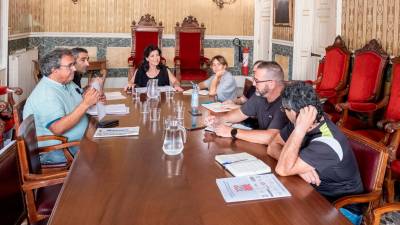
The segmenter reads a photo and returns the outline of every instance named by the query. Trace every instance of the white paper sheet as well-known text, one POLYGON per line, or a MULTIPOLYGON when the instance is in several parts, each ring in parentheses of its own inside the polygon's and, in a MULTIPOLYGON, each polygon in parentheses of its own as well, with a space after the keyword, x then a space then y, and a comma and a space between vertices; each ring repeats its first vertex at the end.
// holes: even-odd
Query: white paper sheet
POLYGON ((106 99, 107 101, 110 100, 116 100, 125 99, 127 98, 120 93, 122 92, 105 92, 106 99))
POLYGON ((136 127, 126 127, 108 128, 97 128, 97 129, 94 135, 94 138, 117 137, 115 136, 132 136, 139 135, 139 128, 138 126, 136 127))
POLYGON ((226 178, 216 179, 217 185, 223 197, 226 202, 234 202, 254 200, 287 197, 292 196, 288 191, 283 185, 276 177, 274 174, 264 174, 260 175, 226 178))
MULTIPOLYGON (((129 113, 129 107, 128 107, 124 104, 111 104, 109 105, 105 105, 105 112, 106 114, 119 115, 124 115, 129 113)), ((90 115, 91 115, 95 116, 98 115, 98 112, 96 107, 92 107, 86 112, 90 115)))

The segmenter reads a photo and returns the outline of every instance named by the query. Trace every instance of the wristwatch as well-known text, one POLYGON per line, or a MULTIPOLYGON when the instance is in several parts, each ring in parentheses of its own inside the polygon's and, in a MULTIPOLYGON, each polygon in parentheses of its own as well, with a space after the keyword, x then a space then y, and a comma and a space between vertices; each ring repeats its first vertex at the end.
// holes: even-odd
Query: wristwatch
POLYGON ((231 136, 233 140, 234 140, 238 139, 236 137, 238 130, 236 128, 232 128, 234 129, 231 129, 231 136))

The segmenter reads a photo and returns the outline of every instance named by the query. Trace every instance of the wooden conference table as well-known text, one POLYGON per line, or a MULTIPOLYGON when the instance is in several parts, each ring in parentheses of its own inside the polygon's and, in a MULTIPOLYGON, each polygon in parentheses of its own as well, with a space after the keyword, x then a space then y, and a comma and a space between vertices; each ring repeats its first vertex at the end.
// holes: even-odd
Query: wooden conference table
MULTIPOLYGON (((107 119, 118 118, 121 126, 140 126, 140 135, 135 137, 120 137, 101 139, 92 139, 93 134, 88 134, 89 138, 82 140, 81 149, 73 164, 49 221, 50 225, 139 225, 143 224, 150 225, 237 225, 274 224, 278 225, 293 224, 309 225, 350 224, 335 208, 309 185, 297 176, 285 177, 278 177, 293 196, 287 198, 226 204, 216 184, 216 179, 230 176, 213 160, 216 154, 245 151, 263 160, 274 169, 276 162, 267 155, 265 146, 228 138, 218 138, 201 129, 189 131, 183 154, 176 156, 167 156, 162 152, 163 137, 163 117, 172 113, 173 104, 162 95, 161 102, 161 122, 150 122, 148 115, 140 114, 140 104, 131 99, 111 101, 107 104, 126 103, 130 108, 130 114, 123 116, 107 116, 107 119)), ((191 114, 185 113, 185 126, 189 126, 193 123, 200 122, 202 118, 192 118, 191 114)), ((187 110, 190 104, 190 96, 176 94, 174 100, 183 99, 187 110)), ((201 96, 200 101, 208 101, 201 96)))

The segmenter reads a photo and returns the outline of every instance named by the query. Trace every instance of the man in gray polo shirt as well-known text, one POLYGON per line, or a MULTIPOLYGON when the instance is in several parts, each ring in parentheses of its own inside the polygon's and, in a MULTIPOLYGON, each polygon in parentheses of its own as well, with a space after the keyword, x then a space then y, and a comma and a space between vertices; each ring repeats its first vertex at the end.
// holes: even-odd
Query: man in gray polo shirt
POLYGON ((281 104, 281 93, 284 87, 283 78, 283 70, 278 63, 269 61, 259 63, 253 79, 253 84, 256 89, 256 94, 251 97, 241 108, 233 110, 221 116, 207 116, 205 123, 215 127, 215 131, 218 136, 235 138, 255 143, 268 144, 288 122, 286 115, 280 110, 281 104), (260 130, 250 130, 238 129, 227 126, 223 123, 227 122, 238 123, 250 117, 255 117, 258 121, 260 130))

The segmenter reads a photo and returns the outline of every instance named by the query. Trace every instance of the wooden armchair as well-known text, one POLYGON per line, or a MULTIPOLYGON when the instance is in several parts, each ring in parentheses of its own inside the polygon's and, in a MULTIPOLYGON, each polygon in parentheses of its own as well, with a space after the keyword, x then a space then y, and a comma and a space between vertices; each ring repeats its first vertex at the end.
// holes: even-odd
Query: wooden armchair
POLYGON ((372 213, 372 209, 378 205, 382 195, 382 187, 387 163, 388 155, 386 147, 378 143, 372 142, 366 138, 358 135, 352 131, 345 128, 341 129, 348 138, 357 161, 363 185, 364 189, 364 193, 362 194, 343 197, 334 202, 334 206, 338 209, 350 204, 361 203, 368 203, 368 207, 364 212, 364 221, 370 224, 372 213))
POLYGON ((368 116, 368 126, 373 126, 373 114, 379 109, 385 106, 388 102, 388 96, 385 96, 379 101, 382 85, 383 70, 387 62, 388 56, 379 43, 374 39, 361 49, 357 50, 355 53, 354 63, 350 85, 341 95, 348 93, 347 102, 343 103, 338 103, 335 107, 337 111, 342 112, 341 118, 338 123, 339 126, 344 126, 350 129, 354 129, 361 123, 353 118, 349 119, 349 111, 361 113, 366 113, 368 116))
POLYGON ((15 103, 14 99, 13 98, 13 94, 20 95, 23 93, 22 89, 20 88, 10 88, 6 86, 0 86, 0 96, 5 95, 6 95, 7 100, 5 101, 0 101, 0 148, 4 147, 3 146, 3 134, 10 131, 14 126, 14 122, 12 114, 13 109, 12 107, 15 103))
POLYGON ((387 192, 387 202, 394 202, 394 184, 396 180, 400 182, 400 153, 399 149, 400 135, 400 107, 399 109, 400 101, 400 57, 397 57, 392 60, 393 66, 392 64, 391 84, 389 100, 385 111, 384 118, 378 122, 377 126, 372 128, 356 130, 353 131, 375 142, 379 142, 387 147, 389 152, 389 160, 388 167, 385 178, 385 184, 387 192))
MULTIPOLYGON (((56 149, 61 149, 64 153, 66 159, 66 163, 48 164, 42 164, 41 167, 43 171, 59 170, 63 170, 68 169, 71 165, 73 160, 73 156, 72 155, 68 149, 68 147, 63 147, 65 148, 58 148, 56 149)), ((26 101, 26 99, 25 99, 14 106, 13 114, 14 118, 15 126, 15 134, 19 134, 20 132, 20 128, 21 124, 23 121, 23 111, 26 101)), ((44 135, 42 136, 36 136, 37 141, 43 141, 54 140, 58 141, 62 144, 67 144, 68 142, 67 137, 54 135, 44 135)), ((73 142, 76 143, 79 147, 79 142, 73 142)), ((53 148, 49 146, 47 149, 53 148)), ((60 145, 56 145, 54 146, 58 146, 60 145)))
POLYGON ((199 24, 196 18, 192 16, 187 16, 189 17, 185 17, 181 25, 177 21, 175 29, 176 33, 175 56, 174 60, 175 68, 175 74, 178 80, 187 81, 201 81, 207 79, 208 77, 206 68, 209 66, 209 59, 204 56, 204 48, 203 46, 205 29, 204 24, 199 25, 199 24))
POLYGON ((351 54, 346 47, 341 37, 337 36, 333 44, 325 48, 326 54, 320 63, 318 70, 319 74, 318 73, 317 80, 313 82, 316 86, 316 91, 320 98, 326 98, 329 103, 336 104, 339 96, 339 93, 345 89, 348 75, 348 71, 350 60, 351 54))
POLYGON ((385 213, 397 211, 400 211, 400 203, 396 202, 398 203, 389 203, 377 208, 373 210, 373 221, 372 225, 378 225, 380 224, 381 216, 385 213))
POLYGON ((68 171, 67 170, 52 172, 44 172, 42 169, 39 157, 39 152, 48 152, 56 149, 60 149, 77 145, 77 142, 71 143, 65 143, 55 146, 39 148, 36 133, 36 129, 33 115, 29 115, 20 125, 17 140, 19 165, 21 180, 28 213, 28 219, 31 224, 49 217, 63 183, 68 171))
MULTIPOLYGON (((136 21, 133 21, 131 27, 132 43, 131 55, 128 60, 129 67, 133 67, 133 71, 142 63, 144 54, 144 49, 151 44, 160 48, 162 47, 161 43, 162 39, 162 35, 163 29, 162 22, 156 23, 154 17, 149 14, 145 14, 145 15, 141 17, 138 23, 136 25, 136 21)), ((161 61, 165 64, 165 59, 161 57, 161 61)))

